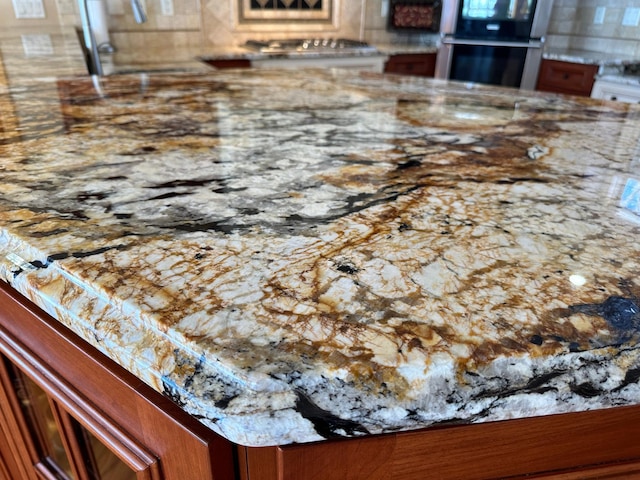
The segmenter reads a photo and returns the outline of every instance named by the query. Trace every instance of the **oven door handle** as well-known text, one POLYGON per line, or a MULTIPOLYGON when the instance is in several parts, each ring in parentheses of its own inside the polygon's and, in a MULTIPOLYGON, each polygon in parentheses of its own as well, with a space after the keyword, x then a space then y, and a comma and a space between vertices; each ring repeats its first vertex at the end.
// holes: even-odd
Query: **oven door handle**
POLYGON ((477 39, 462 39, 450 37, 444 37, 440 40, 443 44, 452 45, 469 45, 478 46, 501 47, 511 47, 534 48, 542 48, 544 42, 543 39, 533 41, 523 42, 496 41, 477 39))

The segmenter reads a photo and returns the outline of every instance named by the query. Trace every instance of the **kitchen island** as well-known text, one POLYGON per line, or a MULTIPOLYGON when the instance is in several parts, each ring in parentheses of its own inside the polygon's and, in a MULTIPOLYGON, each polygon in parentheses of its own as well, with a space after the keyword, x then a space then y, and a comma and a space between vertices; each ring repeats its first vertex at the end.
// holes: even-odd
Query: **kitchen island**
MULTIPOLYGON (((602 455, 557 458, 549 451, 537 472, 640 458, 640 451, 629 440, 640 424, 640 348, 637 341, 640 324, 640 159, 640 111, 628 105, 413 78, 334 70, 248 71, 206 73, 121 75, 106 78, 60 77, 4 86, 0 94, 2 116, 0 198, 0 277, 21 296, 229 442, 246 447, 289 447, 294 459, 315 448, 342 451, 344 473, 358 460, 372 464, 399 439, 429 449, 420 438, 444 439, 502 428, 503 444, 526 445, 527 425, 543 426, 549 436, 579 424, 601 427, 602 455), (377 454, 368 459, 356 451, 371 441, 377 454)), ((273 450, 248 448, 240 464, 273 450)), ((317 476, 308 478, 393 478, 387 470, 377 476, 317 476)), ((397 478, 426 478, 412 465, 397 478)), ((500 476, 525 473, 507 468, 500 476)))

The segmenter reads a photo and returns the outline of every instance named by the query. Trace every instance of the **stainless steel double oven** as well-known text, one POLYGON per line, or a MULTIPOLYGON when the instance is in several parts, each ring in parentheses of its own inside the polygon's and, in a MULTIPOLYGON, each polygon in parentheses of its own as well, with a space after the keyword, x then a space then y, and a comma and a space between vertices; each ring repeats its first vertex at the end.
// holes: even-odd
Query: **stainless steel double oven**
POLYGON ((549 22, 553 0, 444 0, 442 7, 440 29, 441 41, 436 68, 436 77, 441 78, 508 86, 534 90, 542 56, 542 49, 549 22))

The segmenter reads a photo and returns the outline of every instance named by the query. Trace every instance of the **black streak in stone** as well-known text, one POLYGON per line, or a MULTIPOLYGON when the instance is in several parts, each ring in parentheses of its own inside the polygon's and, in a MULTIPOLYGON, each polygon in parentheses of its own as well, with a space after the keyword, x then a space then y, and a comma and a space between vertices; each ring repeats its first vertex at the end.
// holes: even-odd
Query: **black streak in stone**
POLYGON ((586 382, 578 385, 571 385, 570 387, 571 391, 585 398, 591 398, 596 397, 602 394, 602 391, 598 389, 590 383, 586 382))
POLYGON ((54 254, 47 257, 47 263, 49 263, 53 261, 60 260, 64 259, 69 257, 70 254, 66 252, 61 252, 63 253, 54 254))
POLYGON ((70 255, 76 258, 83 258, 104 253, 110 250, 124 250, 128 247, 122 245, 111 247, 104 247, 93 250, 92 251, 74 252, 70 255))
POLYGON ((408 161, 400 164, 398 164, 397 169, 400 170, 416 167, 420 166, 421 162, 420 161, 415 159, 412 159, 408 161))
POLYGON ((347 435, 366 434, 370 433, 366 429, 357 423, 349 420, 342 419, 323 409, 314 404, 307 396, 300 392, 297 392, 296 410, 305 418, 313 424, 315 429, 318 434, 325 438, 335 438, 343 436, 336 432, 343 430, 347 435))
POLYGON ((626 372, 625 377, 621 384, 612 391, 617 391, 621 390, 627 386, 631 384, 637 384, 640 379, 640 368, 632 368, 626 372))
POLYGON ((543 388, 548 388, 548 383, 555 378, 562 375, 567 372, 563 370, 559 370, 555 371, 552 371, 536 377, 532 378, 524 388, 525 391, 537 391, 543 388))

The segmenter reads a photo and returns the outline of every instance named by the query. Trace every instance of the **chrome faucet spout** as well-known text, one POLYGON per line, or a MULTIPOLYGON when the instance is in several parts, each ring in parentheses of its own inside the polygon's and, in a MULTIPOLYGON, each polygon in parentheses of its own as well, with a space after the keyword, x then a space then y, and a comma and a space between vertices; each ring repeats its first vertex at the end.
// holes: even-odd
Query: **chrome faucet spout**
POLYGON ((135 20, 138 23, 143 23, 147 21, 147 18, 145 10, 140 0, 131 0, 131 4, 135 20))
MULTIPOLYGON (((100 60, 99 51, 96 39, 96 35, 93 29, 88 0, 77 0, 81 18, 83 42, 87 66, 90 74, 101 76, 103 75, 103 68, 100 60)), ((143 23, 147 21, 144 5, 141 0, 131 0, 132 9, 136 23, 143 23)))
POLYGON ((102 65, 100 61, 98 47, 93 29, 92 27, 87 0, 78 0, 79 7, 82 26, 84 46, 85 46, 85 54, 87 58, 87 63, 90 75, 103 75, 102 65))

